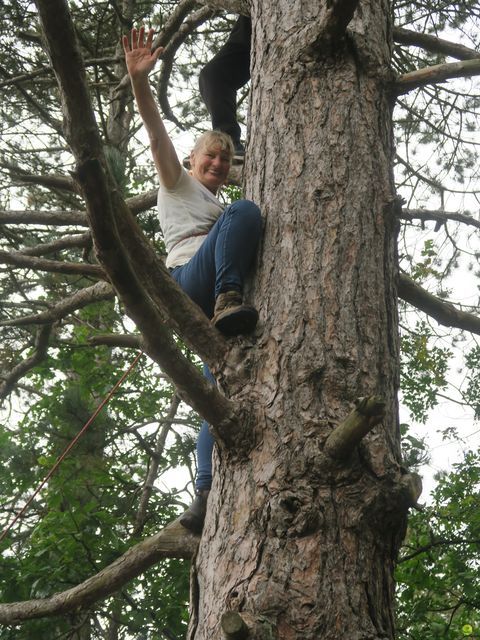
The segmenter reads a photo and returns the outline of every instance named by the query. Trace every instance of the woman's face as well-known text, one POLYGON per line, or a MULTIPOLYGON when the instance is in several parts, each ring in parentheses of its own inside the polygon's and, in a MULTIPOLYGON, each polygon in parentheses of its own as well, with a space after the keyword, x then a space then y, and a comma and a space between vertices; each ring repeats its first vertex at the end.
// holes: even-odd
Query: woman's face
POLYGON ((220 187, 226 182, 231 164, 230 153, 226 150, 222 149, 220 145, 212 144, 214 145, 201 147, 200 149, 191 153, 191 174, 198 180, 208 189, 215 194, 220 187))

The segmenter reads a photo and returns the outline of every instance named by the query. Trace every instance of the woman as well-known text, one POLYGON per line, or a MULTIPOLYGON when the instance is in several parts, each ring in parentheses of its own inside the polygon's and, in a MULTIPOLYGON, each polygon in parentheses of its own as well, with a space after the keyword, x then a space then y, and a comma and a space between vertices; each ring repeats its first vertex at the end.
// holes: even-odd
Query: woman
MULTIPOLYGON (((261 218, 259 209, 253 202, 245 200, 236 201, 224 209, 215 194, 227 179, 234 148, 230 136, 220 131, 209 131, 198 139, 190 155, 191 170, 187 173, 182 167, 163 123, 147 77, 164 49, 160 48, 152 52, 153 30, 149 29, 146 39, 144 26, 132 30, 130 44, 127 36, 122 36, 126 63, 138 109, 149 137, 151 151, 159 177, 158 212, 168 254, 166 264, 174 278, 182 288, 202 309, 220 331, 231 336, 251 332, 255 327, 258 317, 257 311, 251 306, 243 304, 242 295, 245 278, 253 262, 261 230, 261 218)), ((179 521, 187 528, 198 533, 202 530, 211 482, 211 458, 213 442, 207 423, 203 421, 197 445, 198 470, 195 487, 197 496, 179 521)), ((213 377, 205 365, 204 374, 215 384, 213 377)))

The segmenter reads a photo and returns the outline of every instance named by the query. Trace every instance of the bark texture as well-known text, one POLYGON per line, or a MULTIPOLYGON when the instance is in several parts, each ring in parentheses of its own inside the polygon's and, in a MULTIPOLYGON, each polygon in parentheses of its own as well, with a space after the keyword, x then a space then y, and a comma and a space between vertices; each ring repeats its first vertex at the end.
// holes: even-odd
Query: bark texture
POLYGON ((240 612, 253 638, 292 640, 378 640, 394 637, 393 608, 393 569, 409 503, 400 467, 397 407, 398 366, 394 192, 391 170, 392 156, 390 45, 390 3, 362 0, 343 38, 328 31, 328 4, 286 0, 252 0, 253 31, 251 109, 246 166, 247 195, 260 204, 266 221, 263 247, 250 296, 261 312, 256 337, 230 347, 229 362, 238 362, 233 382, 226 366, 220 374, 220 387, 247 410, 244 427, 249 443, 217 451, 214 480, 206 523, 194 567, 190 640, 222 639, 221 618, 226 611, 240 612), (384 416, 344 461, 334 461, 323 448, 328 437, 352 410, 357 397, 378 395, 384 402, 384 416))

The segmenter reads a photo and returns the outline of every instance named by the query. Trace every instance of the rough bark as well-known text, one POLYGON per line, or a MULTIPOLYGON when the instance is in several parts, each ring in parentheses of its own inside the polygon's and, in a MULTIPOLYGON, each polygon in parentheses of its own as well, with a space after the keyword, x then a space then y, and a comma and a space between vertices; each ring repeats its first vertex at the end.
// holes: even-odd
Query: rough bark
POLYGON ((397 398, 396 230, 392 174, 392 140, 390 87, 389 3, 362 2, 344 38, 332 41, 324 4, 285 0, 252 1, 253 26, 251 111, 245 172, 247 195, 259 203, 266 218, 265 236, 251 298, 261 310, 255 344, 242 353, 248 364, 243 385, 231 385, 226 371, 222 382, 233 400, 254 402, 253 434, 248 452, 221 450, 217 456, 207 519, 195 564, 190 640, 220 640, 222 615, 228 611, 240 613, 253 638, 278 638, 284 640, 377 640, 394 637, 392 572, 409 502, 399 464, 397 398), (344 461, 335 462, 324 451, 325 442, 336 426, 345 421, 357 396, 381 396, 385 414, 344 461))

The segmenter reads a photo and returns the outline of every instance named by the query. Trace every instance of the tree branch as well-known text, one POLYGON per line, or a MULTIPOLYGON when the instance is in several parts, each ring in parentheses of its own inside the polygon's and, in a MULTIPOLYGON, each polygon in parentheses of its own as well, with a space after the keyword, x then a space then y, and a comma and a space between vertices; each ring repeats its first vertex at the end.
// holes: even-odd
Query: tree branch
POLYGON ((325 452, 330 456, 338 460, 342 460, 348 457, 352 453, 354 449, 370 430, 383 419, 385 407, 384 401, 377 396, 358 398, 355 403, 355 408, 340 425, 338 425, 328 437, 325 443, 325 452))
POLYGON ((17 365, 7 374, 1 374, 0 377, 3 381, 0 385, 0 400, 8 396, 13 389, 18 380, 25 375, 45 358, 47 354, 49 340, 52 329, 52 325, 46 325, 38 330, 35 342, 35 351, 33 355, 17 365))
POLYGON ((399 215, 400 218, 405 220, 412 221, 415 219, 426 221, 435 221, 439 224, 444 224, 450 220, 458 222, 478 228, 480 228, 480 221, 468 215, 451 212, 417 209, 402 209, 399 215))
MULTIPOLYGON (((11 77, 7 80, 0 82, 0 88, 27 81, 43 75, 53 75, 52 67, 44 67, 31 72, 19 75, 20 76, 11 77)), ((106 57, 104 58, 93 58, 85 61, 85 67, 103 64, 113 63, 119 61, 119 57, 106 57)), ((52 77, 52 83, 55 81, 52 77)))
MULTIPOLYGON (((88 220, 85 212, 57 211, 47 211, 49 212, 34 210, 24 211, 18 210, 0 210, 0 224, 19 224, 57 226, 75 226, 88 227, 88 220)), ((132 213, 136 215, 155 206, 158 193, 158 189, 154 189, 144 193, 127 199, 126 203, 132 213)))
POLYGON ((198 412, 221 433, 230 434, 235 432, 237 424, 233 405, 216 390, 180 352, 165 325, 166 320, 206 362, 213 365, 224 358, 227 346, 226 341, 212 326, 201 311, 176 284, 141 231, 109 175, 88 92, 85 74, 66 0, 37 0, 43 30, 59 85, 65 114, 67 137, 77 161, 77 176, 88 204, 87 211, 98 257, 125 305, 127 312, 137 325, 144 338, 144 350, 160 365, 176 386, 180 395, 198 412))
POLYGON ((98 601, 104 599, 119 590, 122 586, 154 565, 163 558, 191 558, 198 545, 199 538, 187 532, 178 522, 174 521, 161 531, 134 546, 110 565, 82 583, 72 588, 48 598, 0 605, 0 623, 6 625, 14 625, 26 620, 49 616, 62 615, 80 608, 86 608, 98 601))
POLYGON ((89 231, 83 234, 62 237, 54 241, 24 248, 20 251, 23 255, 32 256, 41 256, 46 254, 53 253, 67 249, 76 248, 84 248, 90 245, 91 247, 91 235, 89 231))
MULTIPOLYGON (((152 44, 152 49, 156 49, 159 47, 165 47, 169 41, 180 28, 184 19, 197 4, 196 0, 180 0, 175 9, 170 15, 162 29, 155 38, 152 44)), ((125 87, 130 86, 130 79, 127 72, 122 78, 118 85, 115 89, 114 93, 121 92, 125 87)))
POLYGON ((180 0, 172 13, 170 14, 161 31, 154 40, 152 48, 155 49, 159 47, 165 47, 173 36, 178 32, 186 16, 197 6, 197 0, 180 0))
POLYGON ((100 266, 87 264, 64 262, 39 258, 32 256, 27 256, 18 251, 14 252, 7 252, 0 249, 0 264, 7 264, 22 268, 72 275, 94 277, 98 279, 105 279, 105 273, 100 266))
POLYGON ((88 227, 88 221, 85 213, 65 211, 49 211, 49 212, 34 210, 27 211, 15 210, 4 210, 0 212, 0 224, 20 224, 35 225, 58 226, 77 226, 88 227))
POLYGON ((109 334, 97 334, 88 338, 88 343, 93 346, 103 346, 118 347, 138 349, 142 348, 142 342, 140 336, 131 335, 109 334))
POLYGON ((35 71, 17 76, 11 76, 6 80, 0 82, 0 88, 13 85, 18 83, 30 80, 43 75, 48 75, 52 70, 48 67, 44 67, 35 71))
POLYGON ((435 319, 438 323, 445 326, 454 327, 480 335, 480 318, 472 314, 459 310, 450 303, 444 301, 428 292, 417 284, 405 274, 400 274, 398 282, 398 295, 405 301, 424 312, 435 319))
POLYGON ((395 158, 398 163, 402 165, 412 174, 416 177, 430 186, 434 189, 440 192, 447 191, 451 191, 443 186, 440 182, 425 175, 416 170, 407 162, 400 156, 396 153, 395 158))
POLYGON ((418 548, 410 554, 400 557, 397 561, 398 564, 408 561, 436 547, 441 546, 471 545, 479 546, 480 542, 480 539, 475 539, 455 538, 451 539, 443 538, 439 538, 429 543, 418 548))
POLYGON ((180 402, 180 398, 175 394, 171 401, 170 407, 163 425, 156 439, 155 449, 152 453, 149 467, 142 491, 135 519, 135 527, 132 535, 139 535, 142 531, 145 523, 148 505, 154 484, 157 478, 161 455, 162 455, 165 448, 166 439, 176 415, 180 402))
POLYGON ((153 189, 143 194, 131 197, 126 200, 126 203, 132 213, 132 214, 136 215, 155 206, 157 201, 158 193, 158 189, 153 189))
POLYGON ((416 473, 407 473, 402 476, 400 482, 400 494, 402 498, 402 502, 408 507, 414 507, 421 509, 417 502, 422 492, 422 480, 420 475, 416 473))
POLYGON ((21 326, 35 324, 51 324, 63 318, 69 314, 92 303, 107 300, 114 298, 115 293, 111 285, 106 282, 100 281, 92 286, 82 289, 71 296, 63 300, 47 311, 16 319, 0 322, 0 326, 21 326))
POLYGON ((198 4, 208 5, 210 7, 220 11, 224 11, 229 13, 233 13, 242 15, 249 16, 251 12, 251 5, 250 0, 198 0, 198 4))
POLYGON ((331 0, 327 15, 327 19, 325 27, 327 32, 333 39, 337 39, 345 34, 346 29, 353 17, 355 11, 359 3, 359 0, 331 0))
POLYGON ((11 163, 5 161, 1 161, 0 166, 9 170, 10 174, 23 182, 28 183, 35 184, 49 188, 58 189, 66 191, 78 193, 78 189, 73 179, 67 176, 54 174, 48 175, 42 175, 32 174, 11 163))
POLYGON ((228 611, 223 614, 221 618, 221 628, 225 635, 226 640, 247 640, 250 636, 249 628, 239 613, 235 611, 228 611))
POLYGON ((157 97, 164 115, 182 129, 186 128, 179 121, 174 114, 170 106, 167 90, 175 56, 179 48, 190 34, 200 25, 215 14, 211 7, 205 6, 193 13, 172 36, 162 56, 162 64, 157 87, 157 97))
POLYGON ((397 27, 393 29, 393 37, 395 42, 420 47, 430 52, 441 54, 462 60, 475 59, 480 58, 480 52, 462 45, 438 38, 432 35, 417 32, 397 27))
POLYGON ((472 60, 468 60, 426 67, 403 75, 398 78, 395 84, 395 91, 396 95, 402 95, 410 91, 427 85, 440 83, 450 79, 461 77, 470 77, 480 74, 480 58, 472 60))
MULTIPOLYGON (((27 91, 25 89, 20 83, 16 85, 18 92, 22 94, 26 101, 40 116, 44 123, 48 123, 55 132, 60 136, 62 136, 62 125, 61 121, 56 119, 51 115, 50 111, 27 91)), ((6 79, 11 80, 11 77, 4 67, 0 65, 0 71, 6 79)))

